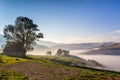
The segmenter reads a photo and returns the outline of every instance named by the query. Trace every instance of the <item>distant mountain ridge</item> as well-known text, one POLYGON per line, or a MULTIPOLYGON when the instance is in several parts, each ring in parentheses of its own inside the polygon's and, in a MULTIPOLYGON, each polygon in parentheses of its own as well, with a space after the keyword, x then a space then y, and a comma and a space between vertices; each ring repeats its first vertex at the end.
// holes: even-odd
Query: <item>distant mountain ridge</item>
POLYGON ((75 50, 79 50, 88 49, 99 48, 111 45, 115 43, 116 42, 106 42, 98 43, 100 42, 96 43, 75 43, 77 44, 73 43, 71 44, 67 44, 59 45, 51 46, 51 48, 56 49, 62 48, 62 49, 75 50))
POLYGON ((91 55, 95 54, 106 55, 120 55, 120 43, 117 43, 113 44, 109 46, 103 47, 97 50, 92 50, 81 54, 91 54, 89 55, 93 54, 91 55))
POLYGON ((46 41, 41 40, 37 41, 37 44, 46 46, 50 47, 51 46, 59 45, 63 45, 65 43, 58 43, 50 41, 46 41))
POLYGON ((120 43, 116 43, 109 46, 103 48, 105 49, 120 49, 120 43))
POLYGON ((50 48, 49 47, 37 44, 33 45, 34 49, 37 50, 49 50, 50 48))

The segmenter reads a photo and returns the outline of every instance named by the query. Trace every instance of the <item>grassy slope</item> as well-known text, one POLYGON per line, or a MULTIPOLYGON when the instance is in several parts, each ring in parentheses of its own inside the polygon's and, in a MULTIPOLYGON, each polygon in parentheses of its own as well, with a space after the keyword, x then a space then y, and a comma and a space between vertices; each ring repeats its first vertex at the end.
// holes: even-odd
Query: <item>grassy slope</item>
POLYGON ((20 62, 30 61, 26 59, 18 58, 17 57, 10 57, 5 55, 0 55, 0 80, 28 80, 28 78, 21 74, 19 72, 13 71, 14 70, 4 69, 2 67, 7 66, 7 65, 11 65, 20 62), (1 68, 2 68, 2 69, 1 68))
POLYGON ((68 64, 66 67, 67 62, 75 62, 77 61, 71 58, 64 57, 46 56, 28 56, 32 59, 26 59, 9 57, 4 55, 1 56, 2 62, 1 64, 0 62, 0 80, 8 80, 9 77, 9 80, 28 80, 28 78, 33 80, 37 79, 38 80, 120 80, 120 73, 112 72, 108 71, 104 71, 98 70, 88 68, 84 68, 70 67, 68 64), (65 64, 61 64, 60 62, 52 61, 50 61, 54 59, 56 59, 60 61, 65 62, 65 64))
POLYGON ((22 62, 29 61, 28 59, 20 58, 7 56, 5 55, 0 55, 0 60, 2 60, 0 64, 1 65, 6 65, 13 64, 18 62, 22 62))

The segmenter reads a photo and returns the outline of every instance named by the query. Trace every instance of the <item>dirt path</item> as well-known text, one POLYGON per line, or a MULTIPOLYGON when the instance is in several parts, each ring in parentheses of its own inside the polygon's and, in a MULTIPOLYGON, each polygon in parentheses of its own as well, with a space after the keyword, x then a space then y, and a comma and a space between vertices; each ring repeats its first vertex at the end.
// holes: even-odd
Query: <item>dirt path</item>
POLYGON ((0 68, 0 70, 7 69, 13 70, 18 72, 26 76, 30 79, 41 80, 60 80, 64 78, 73 77, 71 76, 77 75, 76 71, 68 68, 64 68, 57 66, 59 67, 55 66, 44 66, 37 62, 21 62, 23 63, 18 63, 6 66, 0 68))
MULTIPOLYGON (((30 79, 31 80, 61 80, 67 78, 73 77, 76 78, 75 80, 82 80, 81 78, 92 77, 90 76, 87 76, 87 75, 80 77, 81 75, 85 74, 85 70, 83 69, 78 69, 74 68, 74 69, 70 67, 68 67, 62 66, 62 67, 57 65, 55 66, 47 65, 47 66, 42 64, 38 62, 20 62, 22 63, 11 64, 13 65, 2 66, 1 65, 0 70, 4 70, 7 69, 16 71, 24 75, 30 79), (78 79, 77 79, 77 76, 78 78, 80 79, 78 79)), ((120 76, 117 76, 111 77, 107 75, 104 75, 102 76, 103 78, 99 80, 120 80, 120 76), (107 76, 109 77, 106 77, 107 76)), ((91 79, 87 78, 89 79, 85 79, 83 80, 91 80, 91 79)), ((93 74, 92 76, 96 76, 93 74)), ((92 80, 95 80, 93 78, 92 80)), ((99 76, 98 74, 97 76, 99 76)))

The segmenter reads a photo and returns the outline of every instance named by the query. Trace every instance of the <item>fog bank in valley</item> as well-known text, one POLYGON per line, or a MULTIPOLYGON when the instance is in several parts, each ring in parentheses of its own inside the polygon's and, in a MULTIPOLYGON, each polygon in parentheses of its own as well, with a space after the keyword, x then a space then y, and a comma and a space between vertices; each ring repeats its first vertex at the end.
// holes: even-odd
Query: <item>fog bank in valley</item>
MULTIPOLYGON (((73 51, 72 50, 71 55, 75 55, 81 57, 85 59, 90 59, 95 60, 100 63, 104 65, 106 67, 103 69, 109 70, 120 71, 120 62, 119 64, 120 59, 120 55, 84 55, 79 53, 82 52, 83 54, 83 50, 81 51, 73 51)), ((85 51, 86 51, 86 50, 85 49, 85 51)))
MULTIPOLYGON (((116 55, 118 56, 112 55, 84 55, 79 53, 83 52, 81 53, 88 51, 86 50, 73 50, 75 51, 70 50, 70 54, 73 55, 83 58, 87 60, 89 59, 94 60, 95 60, 100 63, 104 65, 106 67, 103 69, 109 70, 120 71, 120 65, 119 60, 120 62, 120 56, 116 55)), ((46 55, 46 52, 49 50, 36 50, 28 52, 28 54, 37 55, 46 55)), ((52 51, 52 55, 54 55, 55 54, 57 50, 50 50, 52 51)))

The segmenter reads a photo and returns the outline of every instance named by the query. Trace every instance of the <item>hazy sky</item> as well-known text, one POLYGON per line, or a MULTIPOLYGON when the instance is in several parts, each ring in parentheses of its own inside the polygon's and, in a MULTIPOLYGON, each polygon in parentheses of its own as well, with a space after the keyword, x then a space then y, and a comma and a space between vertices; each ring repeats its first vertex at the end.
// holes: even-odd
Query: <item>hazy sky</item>
POLYGON ((14 22, 17 16, 25 16, 31 18, 37 25, 38 23, 39 28, 44 35, 44 39, 42 40, 45 40, 57 42, 68 43, 87 42, 91 42, 98 41, 96 42, 107 41, 120 41, 120 0, 0 0, 0 32, 1 34, 4 27, 4 25, 10 24, 14 24, 14 22))

